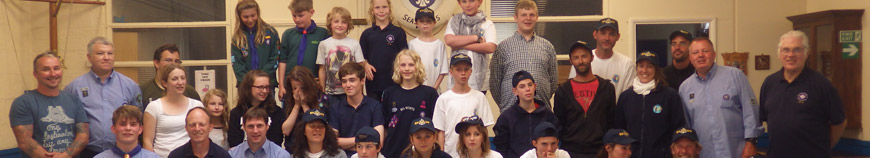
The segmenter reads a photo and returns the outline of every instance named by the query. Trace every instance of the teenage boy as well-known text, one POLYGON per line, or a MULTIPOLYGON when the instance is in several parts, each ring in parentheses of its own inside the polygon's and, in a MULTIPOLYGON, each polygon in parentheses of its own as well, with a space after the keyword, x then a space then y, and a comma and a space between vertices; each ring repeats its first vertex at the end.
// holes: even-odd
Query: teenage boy
MULTIPOLYGON (((296 27, 286 29, 282 35, 280 47, 280 57, 277 74, 279 78, 278 80, 279 86, 279 97, 283 97, 286 92, 283 81, 285 74, 289 73, 292 68, 296 66, 303 66, 314 72, 320 69, 316 63, 317 53, 320 41, 329 37, 328 29, 322 27, 318 27, 312 19, 312 17, 315 12, 313 8, 313 0, 293 0, 288 7, 290 10, 296 27)), ((316 80, 319 73, 313 73, 316 80)))
POLYGON ((380 155, 381 146, 379 138, 380 138, 380 134, 374 129, 370 127, 362 127, 356 134, 355 138, 356 144, 355 142, 355 147, 357 154, 352 155, 351 158, 385 158, 381 153, 380 155))
POLYGON ((460 53, 452 56, 450 64, 450 74, 454 82, 453 88, 443 93, 436 102, 435 109, 432 120, 435 128, 438 129, 438 143, 444 146, 440 149, 443 149, 453 157, 459 157, 456 146, 459 141, 458 139, 459 135, 455 131, 455 126, 461 121, 463 117, 478 115, 484 123, 484 126, 490 126, 494 124, 491 112, 491 108, 485 95, 481 92, 473 89, 469 85, 469 77, 472 73, 472 60, 468 55, 460 53))
POLYGON ((142 111, 137 106, 125 105, 120 107, 113 112, 111 131, 115 134, 116 140, 115 146, 108 150, 102 152, 94 157, 97 158, 159 158, 159 155, 148 150, 143 150, 142 146, 139 144, 138 137, 143 133, 142 116, 143 116, 142 111))
POLYGON ((531 142, 534 146, 534 148, 524 153, 520 158, 571 158, 567 151, 558 148, 560 142, 558 138, 559 134, 558 130, 556 129, 554 125, 548 122, 542 122, 535 127, 533 135, 533 139, 531 142))
MULTIPOLYGON (((483 0, 457 0, 461 7, 463 13, 454 15, 447 24, 444 39, 445 43, 453 49, 452 54, 464 54, 470 57, 473 64, 474 73, 469 75, 468 84, 472 89, 485 92, 488 88, 487 74, 489 70, 489 55, 495 52, 497 45, 497 38, 496 29, 494 24, 479 8, 483 0)), ((454 149, 446 149, 449 151, 454 149)))
POLYGON ((420 35, 408 42, 410 49, 418 53, 426 73, 426 77, 423 84, 434 88, 437 90, 441 84, 444 78, 448 73, 448 68, 447 61, 449 60, 446 51, 446 46, 444 42, 434 36, 434 28, 436 23, 433 10, 428 8, 421 8, 416 13, 415 20, 415 24, 420 31, 420 35))
MULTIPOLYGON (((372 127, 382 135, 384 130, 384 123, 382 106, 378 101, 366 96, 362 93, 366 78, 364 69, 361 63, 348 62, 340 67, 338 74, 341 79, 342 87, 346 93, 346 98, 330 106, 328 110, 329 125, 334 129, 338 131, 338 143, 340 148, 344 149, 349 157, 355 154, 355 136, 356 132, 363 127, 372 127)), ((379 137, 379 141, 383 141, 383 137, 379 137)))
POLYGON ((543 122, 548 122, 554 124, 558 124, 556 117, 552 111, 542 101, 535 98, 536 89, 537 85, 534 79, 530 73, 522 70, 515 73, 512 78, 513 92, 518 99, 514 102, 512 106, 502 112, 493 128, 495 135, 492 143, 497 144, 496 149, 499 152, 506 158, 514 158, 518 157, 523 153, 534 147, 531 142, 533 140, 531 130, 532 127, 543 122))

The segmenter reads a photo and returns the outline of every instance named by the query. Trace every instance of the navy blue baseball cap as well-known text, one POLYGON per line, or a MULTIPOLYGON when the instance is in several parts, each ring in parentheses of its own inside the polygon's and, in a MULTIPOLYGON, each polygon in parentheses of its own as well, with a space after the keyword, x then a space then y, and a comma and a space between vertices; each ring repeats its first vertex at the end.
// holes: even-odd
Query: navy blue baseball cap
POLYGON ((534 83, 535 81, 532 75, 528 72, 524 70, 522 70, 517 72, 513 75, 512 82, 512 86, 515 87, 519 84, 519 82, 526 79, 530 79, 534 83))
POLYGON ((429 18, 430 19, 435 20, 435 18, 434 11, 431 9, 427 7, 425 8, 421 8, 417 10, 415 17, 415 21, 425 18, 429 18))
POLYGON ((306 111, 305 111, 302 116, 302 121, 303 119, 304 123, 307 123, 314 120, 320 120, 326 123, 328 122, 326 117, 324 113, 319 110, 315 109, 310 109, 306 111))
POLYGON ((655 53, 651 51, 643 51, 643 52, 637 55, 636 63, 638 63, 644 60, 649 60, 653 65, 657 65, 657 60, 656 53, 655 53))
POLYGON ((582 48, 586 50, 591 52, 592 49, 589 46, 588 48, 587 42, 583 41, 578 41, 574 43, 573 43, 570 48, 569 50, 569 54, 575 50, 575 49, 582 48))
POLYGON ((613 28, 617 33, 619 32, 618 25, 618 21, 614 19, 610 18, 604 18, 600 20, 599 19, 599 23, 595 30, 599 30, 603 28, 608 27, 613 28))
POLYGON ((628 132, 622 129, 609 129, 603 138, 603 143, 606 144, 610 144, 612 143, 625 145, 630 144, 636 141, 636 140, 630 137, 628 132))
POLYGON ((693 36, 688 31, 684 30, 680 30, 672 32, 670 36, 669 37, 669 41, 673 40, 675 37, 680 36, 684 37, 687 41, 691 41, 693 40, 693 36))
POLYGON ((427 129, 434 132, 436 132, 439 130, 436 130, 434 126, 431 122, 432 120, 428 118, 423 117, 421 118, 415 119, 412 123, 410 130, 410 134, 411 132, 412 134, 422 129, 427 129))
POLYGON ((472 63, 470 57, 467 55, 462 53, 459 53, 452 55, 450 61, 450 66, 452 66, 458 63, 462 62, 466 62, 470 65, 472 65, 472 63))
POLYGON ((547 122, 542 122, 535 127, 534 132, 532 136, 533 139, 537 139, 541 137, 558 137, 558 131, 556 127, 551 123, 547 122))
POLYGON ((367 142, 371 142, 375 143, 380 144, 380 135, 376 130, 371 127, 367 126, 363 126, 362 128, 358 130, 355 137, 355 141, 356 143, 367 142))
POLYGON ((456 133, 462 133, 461 130, 468 126, 473 125, 483 125, 483 123, 479 116, 475 115, 473 115, 471 116, 463 117, 459 123, 454 128, 456 133))
POLYGON ((684 128, 680 128, 675 131, 673 136, 672 138, 672 142, 675 142, 681 138, 685 137, 688 138, 693 141, 698 141, 698 137, 696 133, 693 129, 682 127, 684 128))

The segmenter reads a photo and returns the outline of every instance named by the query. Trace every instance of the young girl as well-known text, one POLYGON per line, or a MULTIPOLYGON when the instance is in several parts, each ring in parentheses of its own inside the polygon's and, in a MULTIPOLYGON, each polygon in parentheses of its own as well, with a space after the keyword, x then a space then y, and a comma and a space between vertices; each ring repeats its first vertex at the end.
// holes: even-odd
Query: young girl
POLYGON ((203 107, 202 103, 198 101, 184 96, 185 87, 187 86, 185 71, 181 66, 174 64, 170 64, 160 69, 160 82, 165 88, 164 96, 151 102, 145 110, 144 121, 143 148, 149 150, 153 151, 162 157, 167 157, 172 150, 188 142, 189 138, 185 128, 185 122, 180 120, 185 120, 187 111, 195 107, 203 107))
POLYGON ((237 17, 236 21, 235 31, 232 38, 231 56, 233 68, 238 84, 247 73, 252 70, 261 70, 267 73, 270 78, 270 85, 275 86, 277 82, 274 76, 277 68, 278 52, 279 36, 274 28, 263 21, 260 17, 260 9, 257 2, 253 0, 240 0, 237 5, 235 11, 237 17))
POLYGON ((457 146, 457 151, 459 152, 460 158, 502 158, 501 154, 495 151, 490 150, 490 145, 487 128, 483 124, 479 117, 475 115, 463 119, 464 121, 456 125, 456 132, 459 133, 459 140, 462 140, 457 146))
POLYGON ((631 144, 637 140, 631 138, 628 132, 622 129, 609 129, 603 139, 604 146, 599 152, 596 157, 599 158, 628 158, 632 155, 631 148, 631 144))
POLYGON ((203 98, 205 103, 205 108, 209 111, 210 115, 211 122, 214 129, 209 133, 209 138, 216 144, 220 146, 226 150, 228 150, 229 146, 226 139, 227 127, 227 122, 229 119, 229 109, 226 105, 227 101, 227 94, 223 91, 219 89, 212 89, 207 91, 203 98))
POLYGON ((436 130, 431 121, 431 119, 424 117, 413 120, 411 127, 411 131, 410 140, 411 144, 405 148, 400 157, 401 158, 451 158, 451 156, 445 152, 440 150, 440 146, 436 142, 436 130))
POLYGON ((358 41, 354 39, 347 37, 348 33, 354 26, 350 24, 352 18, 350 12, 346 9, 342 7, 335 7, 327 14, 327 27, 332 37, 326 39, 320 42, 318 49, 317 63, 320 67, 318 73, 320 83, 325 93, 329 95, 326 101, 328 105, 335 103, 345 98, 344 96, 345 92, 341 87, 340 77, 338 75, 339 68, 346 63, 351 62, 364 63, 363 55, 358 41))
POLYGON ((434 11, 428 8, 422 8, 417 11, 415 18, 415 24, 420 31, 420 35, 409 42, 409 48, 419 54, 426 73, 424 84, 425 85, 432 87, 437 90, 441 84, 442 81, 448 72, 447 60, 449 60, 446 51, 447 50, 444 42, 434 36, 434 27, 436 23, 434 15, 434 11))
POLYGON ((369 13, 373 26, 363 31, 360 37, 360 43, 364 57, 368 64, 365 67, 367 79, 372 81, 366 83, 366 88, 368 95, 376 100, 380 100, 382 92, 387 88, 397 84, 389 81, 393 73, 393 65, 391 64, 395 59, 398 52, 409 47, 408 46, 406 35, 403 29, 392 24, 393 18, 391 15, 391 4, 390 0, 370 0, 370 6, 369 13))
POLYGON ((324 112, 316 109, 311 109, 304 112, 300 124, 295 125, 293 136, 295 140, 291 146, 294 154, 292 154, 294 158, 346 158, 347 156, 343 150, 339 148, 336 133, 329 125, 324 112))
POLYGON ((241 144, 245 137, 245 132, 241 129, 242 117, 249 109, 256 107, 265 109, 269 115, 269 120, 268 120, 269 127, 266 133, 267 139, 277 144, 283 143, 284 136, 283 138, 281 127, 286 116, 282 110, 276 104, 274 97, 271 92, 272 88, 269 83, 270 75, 263 71, 259 70, 254 70, 247 73, 238 88, 238 97, 236 106, 230 111, 229 126, 227 139, 230 146, 235 146, 241 144))
MULTIPOLYGON (((401 51, 397 56, 394 65, 392 79, 394 82, 399 84, 386 89, 383 93, 382 103, 387 132, 391 135, 401 136, 408 135, 412 120, 422 117, 432 117, 435 103, 439 95, 435 89, 422 84, 425 78, 425 71, 421 62, 420 58, 414 51, 405 49, 401 51)), ((403 148, 409 144, 408 137, 386 137, 384 143, 384 150, 381 152, 387 157, 399 157, 403 148)))
POLYGON ((491 20, 486 18, 486 15, 479 8, 483 0, 457 0, 462 10, 462 14, 456 14, 451 18, 446 27, 444 40, 446 44, 452 48, 454 54, 462 53, 470 56, 473 64, 473 73, 470 75, 468 83, 473 90, 484 91, 488 89, 486 77, 489 70, 489 55, 495 52, 497 40, 496 28, 491 20))
POLYGON ((319 100, 324 97, 320 88, 317 84, 312 73, 308 68, 301 66, 295 66, 286 76, 284 82, 286 87, 284 88, 291 91, 283 98, 286 98, 285 107, 285 114, 288 116, 282 126, 282 130, 285 137, 285 146, 292 155, 292 151, 289 151, 291 144, 293 127, 295 126, 295 123, 301 120, 300 113, 313 109, 324 111, 324 106, 319 100))

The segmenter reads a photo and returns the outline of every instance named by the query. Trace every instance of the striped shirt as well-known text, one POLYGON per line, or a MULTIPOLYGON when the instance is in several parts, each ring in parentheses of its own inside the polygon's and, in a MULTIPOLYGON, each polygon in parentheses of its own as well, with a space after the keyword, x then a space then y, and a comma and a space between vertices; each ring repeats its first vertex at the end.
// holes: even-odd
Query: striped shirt
POLYGON ((542 37, 535 35, 530 40, 526 40, 521 34, 515 31, 514 35, 503 40, 498 46, 491 60, 490 70, 491 72, 490 77, 491 93, 502 112, 517 102, 517 96, 510 91, 513 88, 512 81, 513 74, 521 70, 524 70, 532 74, 536 84, 535 99, 545 101, 546 106, 550 107, 548 99, 553 95, 556 88, 557 71, 556 54, 554 46, 547 40, 542 37))

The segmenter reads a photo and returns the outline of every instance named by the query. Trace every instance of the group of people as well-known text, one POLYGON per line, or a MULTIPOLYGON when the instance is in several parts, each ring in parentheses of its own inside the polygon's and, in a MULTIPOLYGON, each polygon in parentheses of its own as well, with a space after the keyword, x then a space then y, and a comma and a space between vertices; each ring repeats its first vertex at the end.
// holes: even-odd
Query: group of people
POLYGON ((232 38, 231 62, 237 81, 238 96, 234 107, 230 108, 226 92, 214 88, 201 97, 187 82, 187 70, 181 66, 181 52, 175 44, 161 45, 154 53, 155 78, 138 83, 114 70, 114 46, 107 39, 98 36, 89 42, 87 56, 92 69, 61 89, 63 70, 59 57, 50 51, 37 55, 33 62, 33 74, 38 82, 37 89, 27 91, 13 102, 9 116, 11 125, 23 157, 200 157, 393 158, 458 157, 462 158, 611 157, 748 157, 756 155, 757 137, 764 132, 760 122, 767 121, 770 138, 769 157, 829 157, 845 126, 841 99, 826 77, 805 66, 809 47, 807 36, 799 31, 789 31, 780 38, 778 53, 784 67, 764 80, 758 101, 744 74, 737 69, 714 64, 716 53, 711 40, 682 30, 673 32, 669 38, 673 63, 660 69, 656 52, 639 52, 635 61, 612 50, 620 36, 617 21, 611 18, 602 18, 594 29, 595 49, 580 40, 568 48, 572 70, 569 81, 556 81, 556 50, 551 43, 534 32, 538 17, 538 9, 534 1, 520 0, 515 7, 516 33, 497 44, 494 24, 479 10, 482 0, 458 0, 463 12, 455 14, 448 23, 443 42, 434 36, 435 12, 428 8, 418 9, 414 20, 421 35, 408 41, 403 29, 392 24, 391 0, 370 0, 368 13, 373 24, 363 32, 359 40, 349 37, 351 14, 346 8, 336 7, 328 12, 326 28, 318 27, 311 18, 315 12, 312 0, 293 0, 289 5, 296 27, 287 29, 279 39, 277 30, 260 19, 260 5, 254 0, 242 0, 236 6, 237 25, 232 38), (500 111, 499 117, 494 119, 486 94, 489 90, 500 111), (448 86, 440 94, 437 89, 442 82, 448 86))

